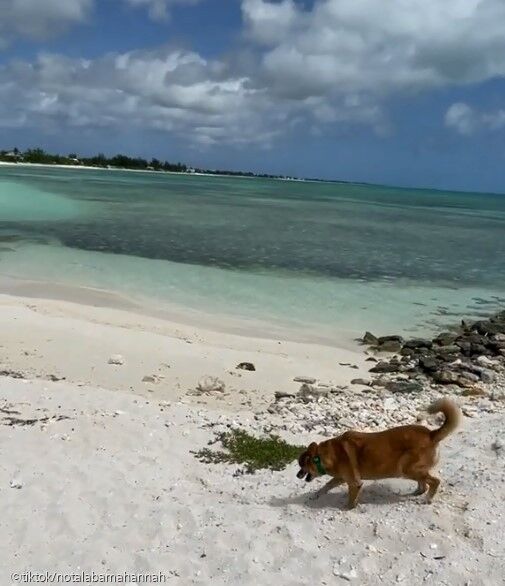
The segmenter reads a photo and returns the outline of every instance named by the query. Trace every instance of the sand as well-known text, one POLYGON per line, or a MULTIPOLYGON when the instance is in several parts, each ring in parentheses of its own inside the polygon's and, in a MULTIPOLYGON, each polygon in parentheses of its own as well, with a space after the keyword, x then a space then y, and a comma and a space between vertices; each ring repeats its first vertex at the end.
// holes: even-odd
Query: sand
MULTIPOLYGON (((502 537, 505 495, 504 413, 493 413, 465 419, 463 429, 443 443, 440 474, 444 481, 438 498, 431 506, 405 495, 415 487, 402 480, 368 483, 357 510, 345 511, 345 492, 338 489, 317 501, 310 497, 322 481, 308 485, 297 480, 295 463, 282 472, 263 471, 249 476, 239 466, 202 464, 191 454, 215 438, 216 424, 247 427, 271 401, 276 390, 296 391, 295 375, 312 376, 341 385, 367 373, 364 353, 360 347, 339 348, 208 331, 117 308, 3 294, 0 298, 1 349, 0 412, 0 585, 14 583, 11 572, 82 572, 112 575, 126 573, 165 575, 164 584, 406 584, 501 585, 505 571, 505 550, 502 537), (219 377, 226 385, 226 392, 206 397, 188 394, 204 375, 219 377), (255 363, 256 372, 235 370, 243 360, 255 363), (108 364, 112 356, 120 355, 122 364, 108 364), (20 420, 33 420, 30 425, 20 425, 20 420)), ((286 430, 282 436, 297 443, 306 443, 318 437, 286 430)))
POLYGON ((185 396, 205 376, 219 377, 226 385, 227 393, 214 397, 193 399, 200 401, 218 401, 223 408, 251 407, 271 401, 275 391, 294 392, 300 387, 292 380, 297 376, 315 376, 336 384, 347 384, 354 378, 367 375, 366 357, 359 346, 347 344, 349 348, 335 348, 314 344, 306 344, 274 339, 266 339, 206 330, 112 307, 105 302, 100 306, 57 300, 49 300, 0 295, 0 328, 2 332, 1 368, 22 372, 28 377, 57 377, 78 385, 92 385, 162 399, 173 399, 185 396), (257 369, 254 373, 235 369, 241 362, 252 362, 257 369), (115 355, 122 356, 124 364, 110 365, 108 360, 115 355), (142 382, 145 377, 154 377, 155 383, 142 382), (350 365, 341 367, 339 363, 350 365))

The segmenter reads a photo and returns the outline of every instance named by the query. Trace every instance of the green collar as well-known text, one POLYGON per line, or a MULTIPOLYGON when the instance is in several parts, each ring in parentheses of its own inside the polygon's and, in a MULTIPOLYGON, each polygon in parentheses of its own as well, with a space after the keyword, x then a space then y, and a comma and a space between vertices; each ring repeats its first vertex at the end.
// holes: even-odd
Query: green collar
POLYGON ((316 456, 313 458, 313 462, 315 465, 319 474, 322 475, 326 475, 327 473, 323 465, 322 464, 320 456, 316 456))

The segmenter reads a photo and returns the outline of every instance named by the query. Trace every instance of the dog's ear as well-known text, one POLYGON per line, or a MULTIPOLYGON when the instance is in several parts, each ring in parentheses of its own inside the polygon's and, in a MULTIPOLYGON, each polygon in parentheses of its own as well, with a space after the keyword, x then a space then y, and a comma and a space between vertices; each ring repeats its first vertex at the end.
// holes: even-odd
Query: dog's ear
POLYGON ((307 452, 311 455, 317 453, 317 449, 318 445, 316 442, 312 442, 309 446, 307 452))

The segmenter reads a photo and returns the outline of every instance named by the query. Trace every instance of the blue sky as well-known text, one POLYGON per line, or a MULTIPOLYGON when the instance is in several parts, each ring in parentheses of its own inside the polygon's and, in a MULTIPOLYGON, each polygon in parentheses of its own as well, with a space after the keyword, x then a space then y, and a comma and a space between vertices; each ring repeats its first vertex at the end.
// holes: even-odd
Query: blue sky
POLYGON ((53 151, 114 154, 118 152, 187 162, 192 165, 402 185, 505 192, 505 3, 501 0, 360 0, 64 0, 0 0, 0 131, 2 148, 40 146, 53 151))

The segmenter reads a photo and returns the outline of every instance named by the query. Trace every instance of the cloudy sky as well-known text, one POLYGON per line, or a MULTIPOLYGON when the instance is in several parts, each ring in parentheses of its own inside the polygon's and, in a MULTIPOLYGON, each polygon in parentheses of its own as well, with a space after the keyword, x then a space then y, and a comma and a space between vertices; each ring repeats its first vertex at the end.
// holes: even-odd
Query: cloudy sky
POLYGON ((90 154, 98 151, 182 160, 194 165, 406 185, 505 192, 505 0, 0 0, 0 148, 41 146, 54 151, 90 154))

